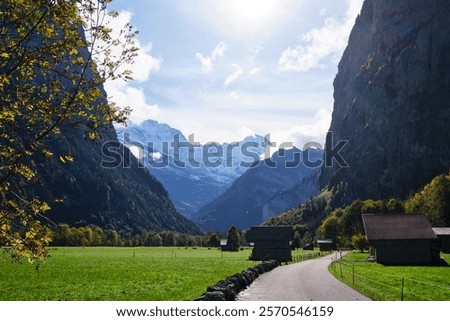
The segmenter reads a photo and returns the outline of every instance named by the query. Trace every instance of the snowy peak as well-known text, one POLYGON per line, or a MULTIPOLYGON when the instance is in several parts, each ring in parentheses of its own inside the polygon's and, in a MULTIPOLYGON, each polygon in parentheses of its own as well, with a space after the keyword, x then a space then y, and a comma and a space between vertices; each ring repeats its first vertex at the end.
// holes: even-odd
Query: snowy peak
POLYGON ((136 155, 144 166, 164 184, 178 210, 183 214, 190 216, 203 206, 221 194, 239 177, 260 160, 261 155, 263 155, 267 142, 266 138, 260 135, 248 136, 240 142, 226 143, 194 144, 195 136, 190 136, 188 140, 180 131, 162 123, 152 120, 146 120, 140 125, 117 128, 118 139, 136 155))

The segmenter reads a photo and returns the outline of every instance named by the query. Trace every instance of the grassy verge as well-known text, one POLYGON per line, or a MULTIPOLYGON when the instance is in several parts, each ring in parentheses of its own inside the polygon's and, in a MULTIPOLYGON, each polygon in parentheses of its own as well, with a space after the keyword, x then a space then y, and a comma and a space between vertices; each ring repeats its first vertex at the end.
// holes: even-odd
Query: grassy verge
POLYGON ((200 248, 196 249, 186 248, 55 248, 50 250, 51 256, 46 263, 40 266, 38 270, 33 266, 27 263, 20 264, 0 260, 0 301, 5 300, 102 300, 106 301, 127 300, 191 300, 201 295, 207 287, 226 277, 259 263, 247 260, 251 250, 245 250, 238 252, 223 252, 213 249, 200 248))
MULTIPOLYGON (((380 264, 367 262, 368 253, 349 253, 340 260, 334 263, 329 266, 329 271, 337 278, 358 291, 374 300, 389 301, 396 301, 402 299, 402 282, 403 284, 403 300, 408 301, 426 301, 430 300, 439 301, 443 301, 450 300, 450 266, 441 266, 437 267, 427 266, 384 266, 380 264)), ((443 255, 448 264, 450 262, 450 255, 443 255)))

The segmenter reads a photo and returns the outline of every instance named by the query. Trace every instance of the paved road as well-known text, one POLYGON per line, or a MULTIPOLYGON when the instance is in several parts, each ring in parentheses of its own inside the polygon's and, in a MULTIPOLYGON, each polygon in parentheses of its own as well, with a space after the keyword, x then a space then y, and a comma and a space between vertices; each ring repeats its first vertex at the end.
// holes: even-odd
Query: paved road
POLYGON ((358 301, 371 300, 336 279, 329 273, 327 268, 331 261, 331 255, 320 258, 283 266, 277 268, 258 277, 249 288, 239 294, 237 299, 241 301, 343 301, 358 301))

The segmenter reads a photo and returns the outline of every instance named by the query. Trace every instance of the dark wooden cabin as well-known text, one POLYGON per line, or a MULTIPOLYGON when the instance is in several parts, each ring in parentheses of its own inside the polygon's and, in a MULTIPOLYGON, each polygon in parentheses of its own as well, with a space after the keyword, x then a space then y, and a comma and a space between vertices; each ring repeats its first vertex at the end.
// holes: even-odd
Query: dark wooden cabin
POLYGON ((438 240, 428 220, 424 214, 363 214, 362 219, 364 227, 368 240, 372 257, 376 261, 382 264, 389 265, 429 265, 439 263, 439 249, 438 240))
POLYGON ((246 234, 247 243, 253 243, 254 245, 250 260, 266 260, 275 259, 281 262, 287 262, 292 260, 290 242, 293 236, 293 230, 291 226, 263 227, 253 227, 248 230, 246 234))
POLYGON ((221 251, 237 251, 237 248, 235 244, 228 244, 228 240, 226 239, 221 239, 220 241, 220 245, 221 251))
POLYGON ((333 240, 329 239, 324 239, 322 240, 317 240, 317 241, 320 251, 331 251, 335 249, 335 246, 333 240))
POLYGON ((450 252, 450 228, 446 227, 441 227, 437 228, 433 228, 433 230, 438 239, 440 243, 440 248, 443 253, 445 253, 449 254, 450 252))

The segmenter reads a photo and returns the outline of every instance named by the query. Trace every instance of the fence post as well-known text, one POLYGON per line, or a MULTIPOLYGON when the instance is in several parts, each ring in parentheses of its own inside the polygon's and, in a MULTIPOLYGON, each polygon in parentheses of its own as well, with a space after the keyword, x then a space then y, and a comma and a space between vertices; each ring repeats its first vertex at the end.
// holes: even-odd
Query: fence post
POLYGON ((405 300, 404 299, 404 277, 402 277, 402 281, 401 292, 401 301, 405 300))
POLYGON ((355 268, 356 267, 352 266, 352 280, 353 286, 355 283, 355 268))

